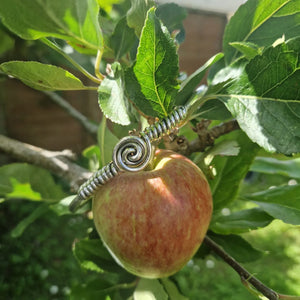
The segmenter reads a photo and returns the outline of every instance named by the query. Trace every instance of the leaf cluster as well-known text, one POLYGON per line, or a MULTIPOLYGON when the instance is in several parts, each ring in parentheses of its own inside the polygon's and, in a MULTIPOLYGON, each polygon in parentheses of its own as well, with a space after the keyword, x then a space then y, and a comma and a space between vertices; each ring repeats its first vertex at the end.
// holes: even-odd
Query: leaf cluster
MULTIPOLYGON (((93 90, 103 116, 98 128, 98 144, 87 148, 83 154, 92 169, 100 168, 110 161, 114 144, 132 128, 142 129, 149 119, 166 117, 175 106, 185 105, 188 110, 187 124, 179 131, 190 142, 197 137, 195 127, 203 118, 210 119, 214 126, 235 118, 241 130, 220 137, 202 153, 196 151, 189 156, 205 171, 210 183, 214 201, 214 214, 208 235, 239 262, 253 261, 263 254, 251 246, 241 235, 269 225, 275 218, 294 225, 300 225, 300 187, 297 181, 300 176, 300 164, 297 155, 300 151, 300 5, 298 0, 280 0, 271 2, 266 0, 249 0, 239 8, 226 26, 223 41, 223 52, 215 55, 193 73, 182 80, 179 73, 177 50, 184 38, 183 20, 186 16, 186 10, 174 4, 157 5, 151 0, 114 1, 78 0, 59 1, 55 0, 2 0, 0 11, 1 22, 0 33, 3 42, 0 46, 0 55, 12 48, 14 37, 41 42, 60 55, 73 67, 69 69, 36 61, 8 61, 1 64, 0 69, 4 74, 18 79, 34 89, 47 91, 70 90, 93 90), (248 176, 260 173, 282 175, 293 183, 247 192, 240 187, 251 183, 248 176), (69 46, 75 54, 94 59, 94 76, 65 51, 69 46), (210 69, 206 85, 200 86, 206 73, 210 69), (74 69, 81 72, 80 76, 75 75, 74 69), (242 203, 242 210, 235 204, 242 203)), ((116 299, 147 299, 147 292, 155 299, 185 299, 171 279, 155 280, 136 279, 116 265, 99 238, 91 237, 74 244, 73 253, 84 269, 99 273, 99 278, 74 288, 71 299, 116 299)), ((73 197, 66 194, 47 171, 24 163, 0 167, 0 194, 5 200, 19 198, 44 202, 12 231, 12 237, 19 237, 30 223, 50 209, 61 215, 68 213, 67 207, 73 197)), ((203 257, 207 249, 201 248, 195 257, 203 257)), ((77 213, 88 210, 88 206, 77 213)))

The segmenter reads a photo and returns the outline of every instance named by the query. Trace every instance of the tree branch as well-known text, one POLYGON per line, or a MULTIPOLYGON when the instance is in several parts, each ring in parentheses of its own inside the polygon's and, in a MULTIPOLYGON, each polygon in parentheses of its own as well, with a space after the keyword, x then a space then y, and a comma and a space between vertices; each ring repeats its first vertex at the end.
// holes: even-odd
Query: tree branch
POLYGON ((61 107, 71 116, 75 119, 80 122, 80 123, 92 136, 96 138, 98 129, 98 126, 96 125, 92 122, 85 116, 77 110, 71 105, 62 97, 56 93, 52 92, 44 91, 42 92, 46 95, 53 101, 61 107))
POLYGON ((265 285, 255 277, 251 274, 243 267, 232 257, 220 247, 220 246, 207 236, 204 238, 204 243, 238 273, 242 281, 245 285, 251 284, 255 289, 271 300, 285 299, 289 299, 300 300, 300 297, 296 296, 284 295, 278 293, 273 290, 265 285))
POLYGON ((188 156, 195 152, 202 152, 208 147, 214 145, 215 140, 219 137, 235 130, 239 129, 239 126, 236 120, 232 120, 213 127, 214 128, 208 129, 211 122, 210 120, 203 120, 197 124, 197 126, 193 130, 197 133, 198 137, 190 142, 183 136, 172 135, 169 137, 164 138, 165 146, 166 148, 182 154, 188 156))
POLYGON ((38 147, 14 140, 10 138, 0 135, 0 151, 5 153, 18 160, 30 163, 48 170, 69 182, 72 190, 77 191, 80 185, 90 177, 92 173, 76 164, 71 162, 70 158, 74 159, 74 155, 70 151, 66 150, 62 151, 49 151, 38 147))

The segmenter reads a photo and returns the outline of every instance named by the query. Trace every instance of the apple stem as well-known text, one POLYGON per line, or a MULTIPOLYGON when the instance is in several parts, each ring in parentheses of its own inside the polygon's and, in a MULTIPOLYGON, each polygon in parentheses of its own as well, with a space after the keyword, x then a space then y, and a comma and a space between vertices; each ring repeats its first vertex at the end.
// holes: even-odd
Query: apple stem
POLYGON ((221 258, 231 267, 238 273, 243 283, 247 288, 253 292, 252 286, 258 291, 266 297, 271 300, 286 299, 300 300, 300 296, 293 296, 280 294, 276 292, 264 284, 249 272, 231 256, 220 247, 217 243, 213 241, 210 237, 206 236, 204 239, 204 243, 216 254, 221 258))

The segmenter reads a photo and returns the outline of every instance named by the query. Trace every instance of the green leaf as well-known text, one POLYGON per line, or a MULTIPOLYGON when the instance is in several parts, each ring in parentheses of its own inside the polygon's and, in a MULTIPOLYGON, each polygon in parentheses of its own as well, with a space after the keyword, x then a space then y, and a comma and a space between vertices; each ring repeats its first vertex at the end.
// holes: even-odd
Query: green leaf
POLYGON ((133 297, 134 300, 167 300, 168 296, 163 287, 157 279, 149 279, 141 278, 134 292, 133 297))
POLYGON ((211 84, 212 79, 213 79, 216 74, 217 73, 221 70, 225 68, 225 60, 224 55, 222 59, 221 59, 212 66, 209 71, 207 77, 207 83, 210 84, 211 84))
POLYGON ((33 201, 37 201, 41 200, 41 196, 40 193, 33 191, 31 187, 30 183, 23 183, 19 182, 16 178, 10 178, 10 182, 12 187, 12 192, 6 194, 6 197, 9 198, 22 198, 29 199, 33 201))
POLYGON ((30 214, 17 224, 17 226, 11 231, 11 235, 13 238, 17 238, 21 236, 28 226, 32 223, 37 219, 43 215, 48 211, 49 211, 49 205, 47 204, 44 204, 40 205, 30 214))
POLYGON ((82 153, 83 156, 88 159, 89 165, 89 170, 93 172, 97 171, 100 167, 101 158, 101 154, 99 146, 95 145, 92 145, 85 149, 84 150, 82 153))
POLYGON ((129 114, 128 116, 127 109, 128 105, 127 100, 124 94, 122 74, 122 69, 119 63, 115 62, 111 67, 111 71, 109 75, 105 77, 98 89, 98 101, 101 109, 106 117, 112 121, 119 124, 124 125, 129 125, 130 123, 129 114))
MULTIPOLYGON (((227 67, 222 65, 219 70, 214 70, 216 71, 210 79, 210 84, 207 91, 206 92, 207 95, 212 95, 220 93, 234 82, 239 79, 239 78, 243 73, 245 70, 246 65, 250 62, 249 61, 243 58, 238 61, 233 63, 227 67)), ((217 65, 218 65, 218 61, 216 64, 212 66, 212 68, 217 65)), ((219 62, 224 60, 223 59, 219 61, 219 62)))
POLYGON ((99 127, 98 130, 98 136, 97 134, 99 149, 100 147, 101 168, 112 160, 113 149, 118 142, 119 140, 109 129, 107 125, 107 121, 105 117, 103 117, 99 127))
POLYGON ((125 272, 113 259, 105 247, 100 239, 96 239, 90 240, 87 239, 76 242, 73 248, 73 253, 82 267, 85 269, 101 273, 106 272, 104 271, 111 272, 125 272))
POLYGON ((115 28, 113 33, 110 39, 110 44, 112 49, 114 50, 115 60, 118 60, 131 50, 137 39, 133 29, 128 26, 127 24, 126 17, 123 17, 118 23, 115 28))
POLYGON ((54 66, 32 61, 10 61, 0 65, 0 70, 7 74, 16 78, 20 80, 25 84, 35 89, 40 90, 50 91, 57 90, 81 90, 86 88, 79 79, 69 72, 59 67, 54 66))
POLYGON ((179 291, 175 283, 169 279, 167 278, 162 278, 161 281, 169 297, 168 299, 173 300, 188 300, 188 298, 182 295, 179 291))
POLYGON ((232 235, 221 235, 213 234, 208 236, 219 245, 230 255, 239 262, 241 263, 245 263, 254 261, 262 257, 263 253, 260 251, 252 247, 252 245, 250 244, 244 239, 240 236, 231 234, 232 235))
POLYGON ((269 214, 275 218, 282 220, 283 222, 295 225, 300 225, 300 184, 296 185, 291 185, 281 186, 273 188, 263 191, 248 195, 243 195, 242 198, 249 201, 253 201, 257 204, 269 214))
POLYGON ((228 109, 237 120, 242 130, 245 131, 252 141, 257 143, 266 150, 270 152, 278 152, 288 155, 295 153, 300 152, 300 87, 299 83, 300 79, 300 38, 298 38, 267 49, 263 54, 252 59, 238 77, 224 88, 217 97, 224 102, 228 109))
POLYGON ((16 163, 0 167, 0 195, 4 196, 7 198, 15 197, 22 198, 35 201, 39 200, 43 200, 51 202, 57 201, 64 197, 64 194, 61 189, 60 186, 55 183, 52 177, 49 172, 43 169, 30 165, 23 163, 16 163))
POLYGON ((116 276, 116 274, 106 273, 102 275, 97 273, 97 278, 88 281, 83 283, 78 284, 72 287, 71 295, 70 296, 70 300, 112 300, 110 299, 116 300, 131 299, 133 297, 129 298, 130 294, 132 297, 133 290, 136 285, 136 281, 134 277, 128 273, 124 276, 116 276))
MULTIPOLYGON (((300 36, 299 38, 291 39, 276 46, 267 48, 261 55, 257 56, 245 65, 245 68, 240 69, 241 72, 238 81, 235 81, 227 87, 227 90, 235 92, 236 94, 255 95, 267 98, 276 98, 288 100, 298 99, 300 96, 298 95, 299 88, 298 84, 300 63, 299 61, 300 51, 300 36)), ((229 76, 232 76, 231 71, 229 76)))
POLYGON ((114 4, 118 4, 124 1, 125 0, 97 0, 98 5, 99 3, 100 8, 104 10, 108 13, 110 13, 114 4))
POLYGON ((2 0, 1 3, 0 17, 4 25, 21 38, 29 40, 35 40, 44 37, 54 37, 62 39, 94 49, 102 49, 102 36, 98 21, 99 6, 96 0, 89 0, 85 1, 79 0, 66 0, 62 1, 58 0, 2 0))
POLYGON ((238 96, 234 97, 233 96, 227 101, 226 99, 226 105, 238 122, 242 130, 246 132, 250 139, 255 142, 269 152, 277 152, 289 155, 300 152, 300 130, 300 103, 289 101, 281 102, 277 100, 268 100, 257 97, 238 96))
POLYGON ((226 206, 236 198, 239 188, 240 184, 246 175, 259 148, 257 145, 251 142, 246 135, 241 132, 232 132, 227 138, 234 139, 238 142, 240 149, 238 156, 232 156, 224 157, 216 156, 212 162, 212 164, 216 171, 216 176, 208 182, 210 183, 214 201, 214 210, 218 210, 226 206))
POLYGON ((71 203, 74 199, 76 195, 72 195, 62 199, 58 202, 54 204, 49 205, 49 209, 50 209, 56 213, 59 216, 71 214, 77 213, 75 214, 81 214, 87 212, 89 209, 90 211, 90 205, 91 204, 87 203, 74 212, 71 212, 69 208, 69 207, 71 203))
POLYGON ((102 278, 98 278, 83 284, 78 284, 72 287, 72 289, 69 300, 93 300, 97 299, 102 300, 110 300, 109 294, 112 288, 113 288, 111 283, 102 278))
POLYGON ((0 55, 1 55, 13 48, 13 47, 15 43, 14 39, 10 36, 1 28, 2 26, 0 25, 0 42, 1 40, 0 47, 0 55))
POLYGON ((264 202, 281 204, 299 209, 300 209, 300 184, 295 184, 297 185, 285 185, 272 188, 268 189, 269 190, 262 191, 247 195, 243 195, 243 199, 244 198, 251 201, 257 201, 264 202))
POLYGON ((168 29, 169 32, 172 36, 176 31, 176 37, 175 35, 176 40, 179 44, 183 42, 185 37, 185 33, 182 21, 187 17, 187 13, 186 9, 174 3, 164 3, 166 4, 162 4, 157 7, 156 14, 158 17, 168 29))
POLYGON ((261 54, 262 51, 256 44, 248 42, 233 42, 229 44, 239 51, 249 60, 253 58, 257 55, 261 54))
POLYGON ((239 51, 231 46, 230 45, 231 42, 251 42, 260 46, 269 46, 276 40, 284 35, 288 39, 299 36, 300 26, 300 6, 298 0, 284 0, 270 1, 248 0, 244 5, 240 6, 226 27, 223 42, 223 47, 226 63, 229 64, 241 55, 239 51))
POLYGON ((142 92, 141 87, 134 73, 133 68, 134 67, 130 67, 130 68, 125 69, 124 73, 125 83, 126 93, 128 97, 141 112, 147 116, 155 116, 156 114, 150 102, 146 98, 142 92))
POLYGON ((298 158, 290 160, 280 160, 275 158, 267 157, 257 157, 252 165, 250 170, 256 172, 275 175, 276 174, 286 176, 291 178, 295 178, 300 179, 300 158, 298 158))
POLYGON ((137 56, 136 63, 133 68, 137 80, 141 88, 141 91, 147 100, 144 104, 138 107, 141 111, 144 111, 144 106, 150 106, 155 113, 154 117, 156 116, 160 117, 165 116, 172 110, 175 96, 178 88, 177 80, 178 72, 178 58, 174 42, 171 38, 169 33, 156 16, 154 8, 153 8, 148 11, 146 22, 141 35, 137 56))
POLYGON ((228 119, 232 117, 231 114, 226 107, 223 102, 222 102, 217 99, 211 99, 213 100, 206 101, 195 113, 195 115, 205 119, 216 120, 224 120, 228 119))
POLYGON ((219 214, 216 216, 214 216, 211 222, 210 229, 214 232, 220 234, 238 234, 262 228, 268 225, 272 222, 273 218, 263 210, 258 208, 249 209, 235 212, 234 212, 227 216, 219 214))
POLYGON ((184 81, 183 82, 177 95, 176 94, 175 103, 177 105, 182 105, 186 104, 186 103, 193 94, 195 90, 200 83, 201 81, 204 77, 207 71, 212 65, 218 61, 223 57, 223 53, 219 53, 214 56, 210 58, 207 62, 192 74, 184 81))
POLYGON ((139 37, 143 28, 147 13, 148 10, 156 4, 153 0, 131 0, 131 8, 128 10, 127 15, 127 20, 128 26, 134 29, 137 36, 139 37))
POLYGON ((239 145, 237 141, 231 140, 223 140, 210 148, 209 150, 205 152, 204 162, 207 166, 210 164, 214 157, 218 155, 223 156, 237 156, 239 153, 240 149, 239 145))
POLYGON ((294 225, 300 225, 300 209, 292 208, 292 207, 279 204, 261 202, 257 201, 255 203, 257 204, 269 214, 274 217, 274 218, 279 219, 286 223, 294 225))

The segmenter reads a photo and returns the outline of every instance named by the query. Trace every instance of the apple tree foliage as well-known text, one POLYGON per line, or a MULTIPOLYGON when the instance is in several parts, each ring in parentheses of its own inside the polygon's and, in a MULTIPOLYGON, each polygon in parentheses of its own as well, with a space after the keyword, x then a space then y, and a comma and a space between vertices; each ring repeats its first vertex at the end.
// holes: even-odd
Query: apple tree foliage
MULTIPOLYGON (((13 46, 12 33, 22 39, 41 42, 57 52, 76 69, 89 79, 91 84, 59 66, 32 61, 7 61, 0 65, 1 72, 18 79, 34 89, 46 91, 75 90, 93 90, 103 116, 98 132, 98 144, 86 149, 83 154, 100 168, 110 160, 113 147, 120 138, 126 135, 129 129, 140 128, 146 121, 145 117, 160 118, 166 116, 178 105, 189 105, 190 122, 180 131, 190 140, 195 135, 190 128, 202 119, 212 120, 215 125, 233 119, 237 119, 240 129, 217 139, 204 153, 194 153, 189 157, 200 165, 207 173, 213 194, 214 212, 208 235, 239 262, 248 262, 256 259, 262 254, 242 238, 240 234, 267 226, 276 218, 293 225, 300 225, 300 184, 280 186, 245 195, 239 188, 249 171, 260 173, 280 174, 300 181, 300 159, 297 155, 300 151, 300 2, 296 0, 249 0, 237 10, 226 26, 223 38, 223 52, 215 55, 196 71, 186 78, 180 75, 177 50, 184 38, 183 20, 186 16, 186 10, 172 3, 157 5, 153 0, 133 0, 129 1, 111 0, 1 0, 0 17, 3 25, 0 29, 0 54, 8 50, 13 46), (75 58, 64 51, 67 45, 73 47, 78 55, 95 59, 95 76, 86 71, 75 58), (252 208, 237 210, 228 215, 221 214, 224 208, 233 207, 236 199, 244 200, 252 208), (198 87, 208 72, 206 86, 198 87), (120 12, 117 17, 111 14, 112 6, 120 12), (113 126, 107 128, 107 118, 113 126)), ((124 299, 125 295, 137 300, 146 299, 145 290, 155 299, 185 299, 171 279, 137 281, 115 263, 97 236, 91 236, 74 244, 73 253, 83 268, 99 273, 99 278, 85 284, 73 287, 71 299, 124 299)), ((74 196, 65 192, 48 171, 35 166, 22 163, 15 163, 0 167, 0 194, 3 199, 21 198, 42 203, 39 207, 18 224, 11 234, 15 238, 19 237, 28 226, 48 210, 53 210, 59 215, 69 214, 68 205, 74 196)), ((196 256, 204 255, 201 248, 196 256)))

